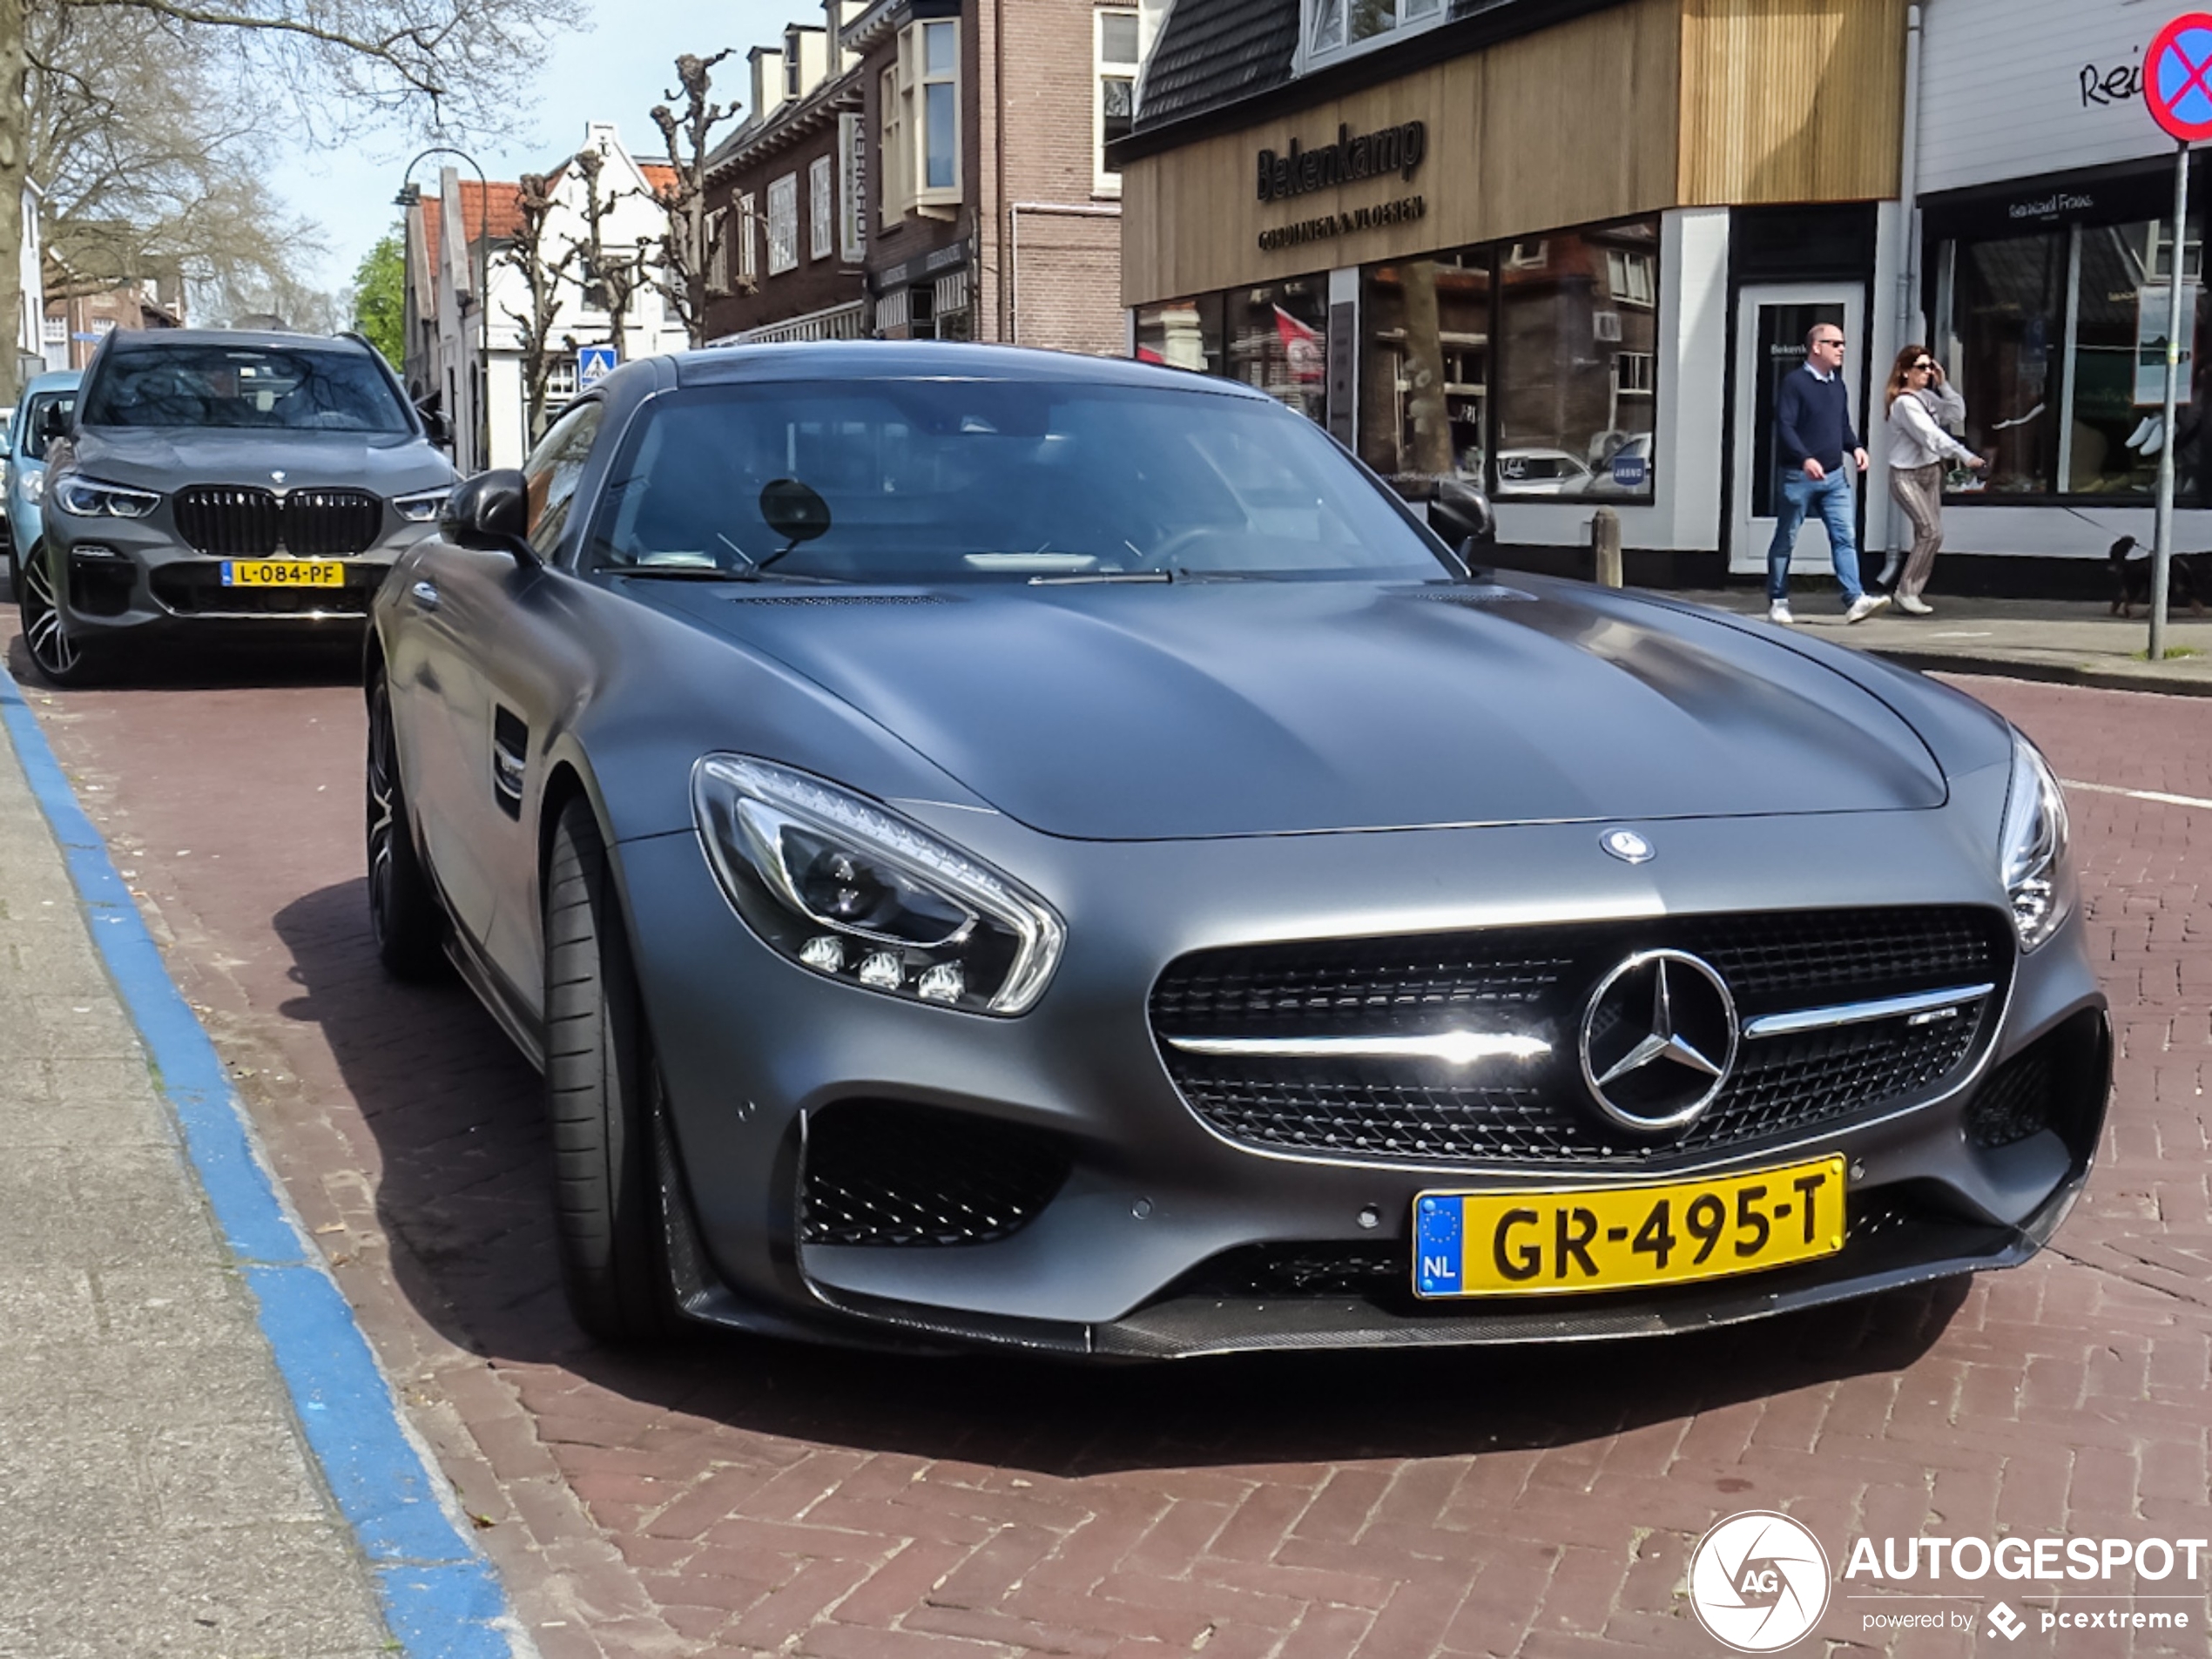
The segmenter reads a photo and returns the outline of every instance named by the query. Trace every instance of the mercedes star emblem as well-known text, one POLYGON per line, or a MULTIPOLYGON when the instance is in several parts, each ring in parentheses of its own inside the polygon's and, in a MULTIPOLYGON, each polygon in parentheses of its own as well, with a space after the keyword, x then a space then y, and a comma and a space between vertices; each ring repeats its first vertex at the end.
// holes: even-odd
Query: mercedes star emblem
POLYGON ((1718 972, 1699 958, 1676 949, 1637 952, 1616 966, 1600 981, 1586 1006, 1581 1026, 1580 1054, 1583 1076, 1595 1105, 1615 1124, 1644 1133, 1683 1129, 1695 1122, 1719 1095, 1735 1063, 1740 1033, 1733 998, 1718 972))
POLYGON ((1606 853, 1625 862, 1634 865, 1648 861, 1654 857, 1656 850, 1648 839, 1635 831, 1624 828, 1616 828, 1606 832, 1601 838, 1601 846, 1606 853))

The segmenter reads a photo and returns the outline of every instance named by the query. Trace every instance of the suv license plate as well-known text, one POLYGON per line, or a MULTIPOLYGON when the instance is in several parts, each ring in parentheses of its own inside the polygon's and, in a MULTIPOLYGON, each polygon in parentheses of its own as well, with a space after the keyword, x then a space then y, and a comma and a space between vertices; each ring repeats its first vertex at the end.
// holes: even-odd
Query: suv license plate
POLYGON ((241 587, 340 587, 344 585, 344 566, 341 562, 287 559, 223 561, 221 578, 222 585, 241 587))
POLYGON ((1419 1194, 1414 1204, 1413 1291, 1421 1298, 1521 1296, 1623 1290, 1714 1278, 1796 1264, 1836 1253, 1844 1244, 1844 1157, 1833 1155, 1790 1166, 1691 1181, 1627 1187, 1584 1187, 1480 1192, 1436 1190, 1419 1194))

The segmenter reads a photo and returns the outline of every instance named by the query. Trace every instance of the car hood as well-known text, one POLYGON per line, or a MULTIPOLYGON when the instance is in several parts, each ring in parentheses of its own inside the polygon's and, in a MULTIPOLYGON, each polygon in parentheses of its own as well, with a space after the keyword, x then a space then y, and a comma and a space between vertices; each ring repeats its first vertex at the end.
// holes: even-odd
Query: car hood
POLYGON ((1782 642, 1696 612, 1564 584, 1200 582, 864 592, 842 589, 663 589, 652 597, 812 679, 1014 818, 1045 833, 1089 839, 1150 840, 1438 826, 1857 812, 1937 807, 1946 799, 1943 772, 1910 725, 1880 698, 1782 642))
POLYGON ((421 438, 410 435, 247 429, 79 427, 73 435, 74 463, 78 470, 105 480, 168 490, 201 482, 274 487, 273 473, 282 471, 284 487, 351 486, 388 496, 450 483, 456 475, 445 457, 421 438))

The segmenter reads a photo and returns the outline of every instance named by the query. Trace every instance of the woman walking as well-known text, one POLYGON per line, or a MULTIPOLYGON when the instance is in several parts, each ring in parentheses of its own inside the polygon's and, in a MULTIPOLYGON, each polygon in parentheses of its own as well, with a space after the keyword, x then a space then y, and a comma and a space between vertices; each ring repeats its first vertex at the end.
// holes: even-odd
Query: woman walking
POLYGON ((1948 460, 1978 471, 1986 463, 1946 431, 1943 421, 1964 422, 1964 401, 1948 384, 1941 367, 1922 345, 1909 345, 1898 354, 1886 388, 1891 491, 1914 528, 1913 543, 1893 592, 1897 608, 1906 615, 1926 616, 1933 610, 1920 597, 1942 542, 1940 496, 1948 460))

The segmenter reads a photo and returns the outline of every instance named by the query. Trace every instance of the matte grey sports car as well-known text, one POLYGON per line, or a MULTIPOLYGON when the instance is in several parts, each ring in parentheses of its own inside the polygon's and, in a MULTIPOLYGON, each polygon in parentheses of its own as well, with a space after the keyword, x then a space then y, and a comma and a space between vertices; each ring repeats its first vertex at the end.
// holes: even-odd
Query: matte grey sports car
POLYGON ((819 1339, 1137 1358, 1283 1347, 1468 1344, 1681 1331, 2024 1260, 2052 1233, 2085 1181, 2110 1086, 2107 1014, 2081 943, 2060 788, 2031 745, 1977 703, 1868 658, 1665 598, 1478 571, 1313 425, 1244 388, 1143 367, 972 346, 859 344, 735 348, 626 366, 564 415, 521 472, 485 474, 456 489, 436 536, 405 551, 375 602, 367 668, 369 892, 382 957, 402 974, 451 961, 547 1077, 561 1244, 573 1308, 603 1339, 648 1337, 679 1317, 819 1339))
POLYGON ((197 640, 322 633, 359 637, 370 599, 397 549, 428 533, 456 475, 381 356, 364 339, 223 330, 116 331, 98 349, 46 469, 42 539, 21 550, 22 622, 29 651, 44 676, 59 684, 86 682, 126 643, 183 634, 197 640))

